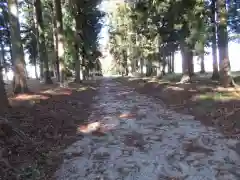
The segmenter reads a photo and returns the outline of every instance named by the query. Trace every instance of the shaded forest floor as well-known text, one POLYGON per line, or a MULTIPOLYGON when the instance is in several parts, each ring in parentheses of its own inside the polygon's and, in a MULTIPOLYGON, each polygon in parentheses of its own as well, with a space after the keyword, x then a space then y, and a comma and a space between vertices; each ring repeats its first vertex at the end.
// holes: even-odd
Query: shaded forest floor
POLYGON ((35 80, 29 80, 29 86, 32 92, 32 93, 20 95, 15 97, 9 95, 9 100, 12 106, 5 114, 0 116, 0 180, 5 179, 22 179, 26 180, 39 179, 50 179, 51 176, 55 171, 62 159, 61 154, 59 154, 64 147, 81 138, 77 130, 79 126, 85 124, 91 112, 91 107, 94 102, 94 97, 97 93, 98 82, 91 82, 80 84, 82 85, 71 83, 68 88, 59 88, 58 84, 50 85, 43 85, 35 80))
MULTIPOLYGON (((178 84, 181 76, 175 75, 168 75, 161 80, 153 78, 144 78, 122 77, 117 78, 118 81, 133 88, 138 92, 151 96, 161 101, 169 108, 181 113, 193 115, 197 120, 199 120, 206 125, 213 126, 219 128, 225 135, 238 138, 240 135, 240 88, 223 88, 216 82, 211 80, 208 75, 193 78, 191 83, 182 84, 178 84)), ((240 78, 236 77, 236 81, 240 78)))

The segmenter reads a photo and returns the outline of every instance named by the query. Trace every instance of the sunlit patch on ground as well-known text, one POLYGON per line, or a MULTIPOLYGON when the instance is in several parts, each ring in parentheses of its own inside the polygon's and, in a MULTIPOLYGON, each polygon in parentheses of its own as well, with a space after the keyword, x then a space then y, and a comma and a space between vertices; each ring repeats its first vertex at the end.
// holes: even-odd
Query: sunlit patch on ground
POLYGON ((169 89, 176 91, 184 91, 184 88, 180 87, 168 86, 170 87, 166 88, 166 90, 169 89))
POLYGON ((77 130, 78 133, 89 134, 93 134, 97 135, 97 133, 104 134, 102 133, 106 133, 114 129, 115 127, 119 125, 119 121, 114 117, 105 117, 99 121, 94 122, 79 126, 77 130))
POLYGON ((211 100, 225 102, 223 101, 238 100, 240 97, 239 98, 238 94, 234 94, 234 92, 213 92, 215 93, 211 93, 199 94, 197 95, 192 97, 192 100, 196 101, 199 100, 211 100))
POLYGON ((22 103, 28 104, 29 105, 33 105, 37 103, 39 103, 43 100, 47 100, 48 99, 52 96, 70 96, 72 93, 72 91, 68 89, 58 88, 52 88, 47 90, 41 91, 38 93, 22 94, 15 96, 9 98, 10 104, 13 105, 22 105, 22 103))
POLYGON ((77 89, 78 92, 87 90, 89 88, 85 87, 81 87, 77 89))
POLYGON ((116 95, 122 96, 120 95, 126 95, 134 91, 124 91, 126 92, 121 92, 116 95))
POLYGON ((46 100, 50 98, 48 95, 40 94, 20 94, 20 95, 13 97, 9 98, 9 101, 10 105, 15 106, 20 106, 18 105, 22 106, 26 105, 27 106, 31 106, 42 101, 42 100, 46 100))
POLYGON ((45 100, 49 98, 48 96, 42 95, 32 94, 34 95, 28 94, 21 94, 13 98, 16 100, 32 100, 36 99, 45 100))
POLYGON ((98 131, 100 128, 100 122, 95 122, 93 123, 89 123, 89 124, 78 127, 78 131, 79 133, 83 133, 86 134, 91 133, 95 131, 98 131))
POLYGON ((63 88, 57 88, 53 89, 49 89, 45 91, 41 92, 44 93, 54 95, 71 95, 72 93, 71 89, 63 88))
POLYGON ((124 114, 120 114, 119 117, 120 118, 131 118, 129 119, 136 117, 136 114, 126 113, 122 113, 124 114))

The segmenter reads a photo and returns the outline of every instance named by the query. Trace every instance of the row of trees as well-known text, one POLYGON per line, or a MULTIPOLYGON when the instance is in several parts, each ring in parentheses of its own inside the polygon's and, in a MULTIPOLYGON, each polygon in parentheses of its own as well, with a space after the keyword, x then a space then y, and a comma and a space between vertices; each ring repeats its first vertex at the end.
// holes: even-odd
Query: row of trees
POLYGON ((143 73, 143 65, 145 60, 147 67, 146 75, 151 75, 153 70, 152 65, 155 61, 159 63, 156 75, 161 76, 165 74, 165 68, 168 64, 168 72, 174 72, 174 53, 180 49, 182 58, 182 63, 183 79, 190 79, 194 74, 193 57, 198 56, 201 61, 201 71, 204 72, 204 56, 206 53, 206 47, 212 47, 213 69, 212 79, 219 79, 224 87, 234 85, 230 72, 230 65, 228 51, 228 43, 229 39, 234 40, 239 37, 236 35, 240 33, 240 3, 235 0, 225 1, 227 0, 213 0, 209 1, 203 0, 139 0, 134 2, 132 1, 120 3, 116 11, 111 14, 110 27, 110 50, 116 61, 116 63, 122 73, 128 74, 129 64, 131 67, 132 74, 136 71, 143 73), (217 51, 219 51, 219 59, 217 56, 217 51))
MULTIPOLYGON (((25 58, 27 54, 31 64, 35 66, 35 73, 38 78, 37 68, 40 67, 40 77, 44 83, 51 84, 52 82, 51 77, 53 73, 62 86, 67 76, 70 72, 74 72, 76 82, 81 82, 80 75, 82 73, 84 78, 92 68, 100 68, 98 57, 102 56, 99 50, 98 35, 102 26, 101 20, 104 15, 98 8, 101 0, 49 0, 1 0, 0 4, 1 14, 0 22, 1 52, 1 69, 7 71, 12 68, 14 74, 13 83, 13 91, 15 94, 28 92, 26 64, 25 58)), ((0 77, 0 98, 2 103, 0 109, 4 109, 8 103, 4 85, 3 76, 1 70, 0 77)))

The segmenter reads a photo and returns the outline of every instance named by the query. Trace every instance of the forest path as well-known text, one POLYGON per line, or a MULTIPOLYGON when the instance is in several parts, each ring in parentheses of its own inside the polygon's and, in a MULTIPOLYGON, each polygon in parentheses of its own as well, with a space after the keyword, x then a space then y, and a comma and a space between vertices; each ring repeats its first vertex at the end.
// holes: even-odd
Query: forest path
POLYGON ((166 180, 170 179, 185 180, 240 180, 240 157, 234 150, 238 141, 233 139, 227 139, 214 128, 205 126, 191 116, 180 114, 167 109, 163 105, 151 98, 137 93, 132 89, 121 84, 111 79, 106 78, 102 81, 96 101, 95 110, 89 119, 89 125, 78 129, 84 134, 83 139, 79 140, 64 151, 65 158, 64 162, 55 175, 58 180, 160 180, 166 180))

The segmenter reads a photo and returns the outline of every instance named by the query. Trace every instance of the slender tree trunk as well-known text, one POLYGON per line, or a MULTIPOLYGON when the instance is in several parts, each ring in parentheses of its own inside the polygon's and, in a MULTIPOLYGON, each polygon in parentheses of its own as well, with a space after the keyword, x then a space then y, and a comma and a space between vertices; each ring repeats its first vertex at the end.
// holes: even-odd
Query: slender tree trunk
POLYGON ((211 15, 212 31, 212 54, 213 70, 212 79, 215 80, 219 79, 218 63, 217 56, 217 50, 216 33, 216 0, 212 0, 211 5, 211 15))
POLYGON ((57 32, 57 28, 56 13, 54 10, 53 6, 52 8, 53 12, 52 24, 53 22, 53 33, 54 49, 55 56, 54 64, 55 70, 55 74, 57 82, 60 82, 60 74, 59 65, 58 50, 58 40, 57 36, 58 36, 57 32))
POLYGON ((233 80, 231 76, 230 62, 229 58, 228 49, 228 40, 227 23, 228 15, 227 17, 226 1, 224 0, 217 0, 217 10, 219 22, 218 23, 218 42, 219 54, 219 58, 220 76, 221 84, 225 87, 233 86, 234 84, 233 80))
POLYGON ((33 62, 35 74, 35 78, 38 79, 39 79, 37 69, 37 58, 35 57, 35 53, 33 53, 33 62))
POLYGON ((44 22, 43 24, 42 9, 41 0, 35 0, 35 8, 37 23, 37 27, 39 35, 39 52, 40 62, 42 62, 44 66, 43 69, 44 83, 48 84, 52 84, 54 82, 52 82, 49 70, 49 64, 48 58, 45 41, 44 22))
POLYGON ((166 56, 163 55, 162 66, 161 72, 161 76, 165 76, 166 74, 165 70, 166 68, 167 61, 166 56))
POLYGON ((54 0, 54 10, 56 15, 57 33, 58 51, 59 66, 60 74, 60 85, 63 87, 66 79, 65 74, 64 55, 64 48, 65 40, 63 28, 62 15, 62 10, 61 1, 57 0, 54 0))
POLYGON ((203 74, 206 72, 205 69, 204 56, 204 54, 201 54, 199 58, 200 58, 200 62, 201 68, 200 73, 203 74))
POLYGON ((40 80, 43 81, 44 81, 44 65, 42 61, 39 61, 40 75, 40 80))
POLYGON ((193 53, 191 49, 190 49, 186 43, 181 43, 180 45, 182 56, 182 68, 183 76, 180 82, 184 83, 190 81, 192 76, 194 75, 193 58, 193 53))
POLYGON ((37 66, 36 61, 34 65, 35 74, 35 78, 38 79, 39 79, 37 70, 37 66))
POLYGON ((172 66, 172 70, 171 70, 174 74, 175 70, 175 53, 173 52, 171 53, 172 59, 171 57, 172 64, 171 62, 172 66))
POLYGON ((129 71, 128 70, 128 61, 127 63, 128 60, 127 53, 124 49, 123 52, 123 61, 124 71, 124 75, 127 76, 128 76, 129 71))
POLYGON ((159 79, 162 75, 162 71, 161 70, 162 64, 161 60, 158 61, 157 72, 157 76, 159 79))
POLYGON ((168 61, 167 59, 168 63, 168 72, 169 74, 173 72, 171 71, 172 69, 172 59, 171 61, 172 56, 170 54, 168 57, 168 61))
MULTIPOLYGON (((80 42, 83 41, 82 36, 83 38, 82 31, 82 25, 81 14, 77 13, 76 14, 75 19, 76 25, 76 29, 78 33, 76 33, 76 37, 75 48, 76 52, 75 65, 75 82, 80 83, 81 81, 80 73, 81 75, 82 73, 82 78, 83 76, 83 68, 81 64, 84 62, 81 63, 81 61, 79 51, 81 47, 80 46, 80 42)), ((78 6, 78 3, 77 4, 78 6)), ((79 11, 79 8, 78 9, 79 11)))
POLYGON ((152 75, 152 68, 153 70, 152 65, 152 61, 150 60, 151 61, 147 61, 146 65, 147 63, 146 68, 146 76, 148 76, 148 77, 152 75))
MULTIPOLYGON (((1 65, 3 69, 4 67, 6 72, 7 72, 6 69, 7 71, 6 66, 5 54, 4 45, 2 41, 2 39, 0 41, 1 45, 1 58, 0 65, 1 65)), ((2 38, 2 34, 1 33, 1 38, 2 38)))
MULTIPOLYGON (((38 24, 37 19, 36 10, 34 6, 34 3, 32 9, 33 7, 33 11, 34 9, 33 13, 29 14, 30 15, 33 17, 34 27, 34 34, 37 44, 36 43, 38 58, 39 66, 40 74, 38 78, 39 79, 41 80, 39 81, 44 81, 44 66, 43 61, 40 60, 40 46, 39 37, 38 24)), ((35 76, 37 72, 37 57, 35 57, 35 76)))
POLYGON ((19 21, 18 17, 19 17, 18 5, 16 0, 8 0, 9 13, 10 31, 11 35, 12 51, 13 69, 14 73, 13 86, 13 91, 15 94, 28 92, 27 79, 27 77, 25 69, 25 64, 23 48, 21 41, 20 32, 20 28, 19 21))
POLYGON ((4 112, 4 110, 8 108, 9 105, 7 96, 5 88, 5 84, 3 80, 2 69, 2 67, 0 67, 0 100, 1 98, 0 107, 0 114, 4 112))
POLYGON ((80 65, 79 52, 78 54, 79 51, 78 50, 79 48, 77 44, 75 42, 75 82, 77 83, 81 83, 80 72, 80 65))
POLYGON ((144 61, 142 57, 140 57, 140 73, 142 77, 144 73, 143 72, 144 61))
POLYGON ((87 71, 87 67, 85 61, 86 63, 85 56, 85 52, 86 51, 82 50, 82 54, 81 63, 80 61, 81 67, 79 68, 81 68, 83 80, 86 80, 88 75, 87 71))

